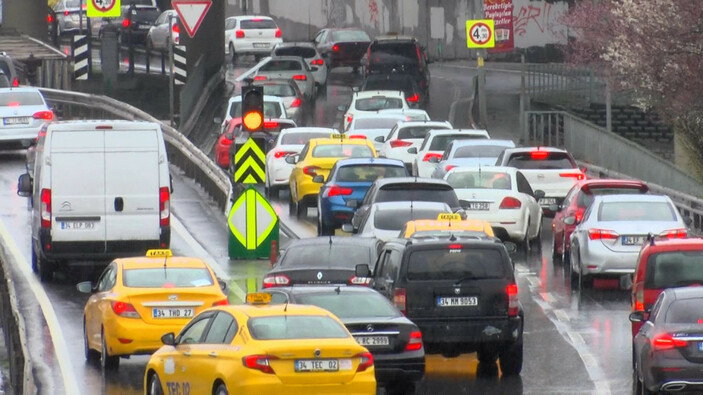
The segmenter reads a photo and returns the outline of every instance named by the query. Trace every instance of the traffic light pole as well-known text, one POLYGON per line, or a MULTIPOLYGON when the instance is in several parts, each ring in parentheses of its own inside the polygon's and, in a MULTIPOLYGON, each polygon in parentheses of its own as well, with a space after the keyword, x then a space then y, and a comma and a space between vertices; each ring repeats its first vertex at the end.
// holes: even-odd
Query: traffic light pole
MULTIPOLYGON (((169 76, 169 93, 170 125, 175 128, 174 117, 174 106, 175 108, 174 99, 174 85, 175 81, 174 72, 174 61, 173 40, 168 40, 169 44, 168 46, 170 71, 169 76)), ((174 21, 177 17, 172 14, 169 18, 169 25, 168 30, 169 34, 171 34, 174 21)))

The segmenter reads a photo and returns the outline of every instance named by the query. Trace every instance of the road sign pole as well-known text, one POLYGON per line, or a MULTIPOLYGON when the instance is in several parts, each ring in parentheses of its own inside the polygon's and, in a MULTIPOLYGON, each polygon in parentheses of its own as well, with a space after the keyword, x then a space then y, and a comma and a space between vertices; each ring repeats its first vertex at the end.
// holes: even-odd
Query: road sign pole
POLYGON ((482 128, 487 128, 487 105, 486 100, 485 81, 485 76, 484 59, 483 54, 484 50, 480 49, 477 52, 478 93, 479 107, 479 123, 482 128))
MULTIPOLYGON (((174 84, 173 49, 173 42, 168 46, 170 74, 169 75, 169 93, 170 125, 175 128, 174 119, 174 84)), ((173 21, 174 17, 169 15, 169 22, 168 33, 172 32, 173 21)))

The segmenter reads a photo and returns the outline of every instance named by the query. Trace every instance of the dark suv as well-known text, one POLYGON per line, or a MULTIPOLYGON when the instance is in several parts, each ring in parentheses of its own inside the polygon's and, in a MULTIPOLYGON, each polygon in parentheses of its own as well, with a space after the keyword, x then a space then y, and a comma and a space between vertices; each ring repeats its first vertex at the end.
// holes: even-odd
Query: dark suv
MULTIPOLYGON (((524 313, 518 299, 516 282, 510 257, 504 245, 497 241, 450 236, 445 238, 425 239, 402 239, 388 241, 382 249, 373 272, 373 287, 395 304, 420 329, 427 354, 441 354, 449 358, 464 353, 477 351, 480 363, 491 364, 498 358, 503 375, 519 374, 522 367, 524 313)), ((359 266, 356 275, 363 275, 367 268, 359 266)))
POLYGON ((411 75, 426 99, 422 101, 426 103, 429 99, 430 74, 428 66, 429 61, 424 49, 414 37, 390 35, 378 37, 373 40, 367 49, 367 53, 362 61, 364 68, 364 77, 367 78, 372 74, 394 74, 394 73, 411 75))
MULTIPOLYGON (((121 45, 145 44, 147 35, 149 30, 161 13, 153 0, 130 0, 121 2, 121 14, 119 22, 112 21, 111 24, 119 23, 118 28, 118 40, 121 45)), ((99 35, 102 38, 103 31, 106 25, 102 25, 99 35)))

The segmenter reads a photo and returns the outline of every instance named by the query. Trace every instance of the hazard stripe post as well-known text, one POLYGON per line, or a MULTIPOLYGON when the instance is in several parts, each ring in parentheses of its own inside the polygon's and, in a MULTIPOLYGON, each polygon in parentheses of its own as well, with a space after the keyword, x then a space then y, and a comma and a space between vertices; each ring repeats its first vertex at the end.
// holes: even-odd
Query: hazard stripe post
POLYGON ((279 227, 277 214, 266 199, 253 186, 249 186, 244 191, 234 202, 228 214, 228 223, 229 233, 228 250, 230 259, 253 259, 268 258, 271 253, 271 246, 272 242, 279 246, 279 227))
POLYGON ((89 42, 87 35, 74 35, 73 40, 73 44, 74 74, 74 78, 77 80, 87 80, 89 71, 89 42))

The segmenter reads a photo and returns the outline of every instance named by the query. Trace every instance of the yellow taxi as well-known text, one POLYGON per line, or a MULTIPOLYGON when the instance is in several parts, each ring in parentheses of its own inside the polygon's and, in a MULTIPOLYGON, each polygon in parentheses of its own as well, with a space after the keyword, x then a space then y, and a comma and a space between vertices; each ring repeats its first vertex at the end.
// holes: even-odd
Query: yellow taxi
POLYGON ((162 346, 160 339, 163 334, 180 330, 189 320, 201 311, 212 306, 227 304, 227 298, 218 280, 209 266, 199 258, 183 257, 173 257, 170 250, 148 250, 145 256, 115 259, 105 269, 95 284, 89 281, 77 284, 78 291, 91 294, 84 308, 84 336, 85 356, 88 361, 100 360, 103 369, 116 369, 119 365, 120 356, 150 354, 162 346))
POLYGON ((364 138, 349 138, 341 133, 327 138, 320 138, 310 139, 299 155, 286 157, 286 162, 294 165, 289 181, 290 190, 289 213, 299 218, 307 215, 307 208, 317 206, 317 196, 321 186, 336 162, 340 159, 352 157, 378 157, 372 142, 364 138))
POLYGON ((445 235, 451 232, 457 235, 467 235, 471 236, 476 235, 480 236, 495 237, 493 230, 489 222, 484 220, 463 220, 459 214, 453 213, 443 213, 438 215, 437 220, 418 220, 408 221, 403 228, 400 235, 401 238, 418 237, 432 237, 440 235, 445 235))
POLYGON ((357 343, 338 318, 326 310, 315 306, 290 304, 270 304, 271 295, 265 293, 247 294, 247 304, 220 306, 203 311, 183 328, 177 337, 172 332, 161 337, 165 345, 152 355, 145 369, 144 386, 146 394, 250 394, 254 395, 275 394, 375 394, 376 384, 372 353, 357 343))

